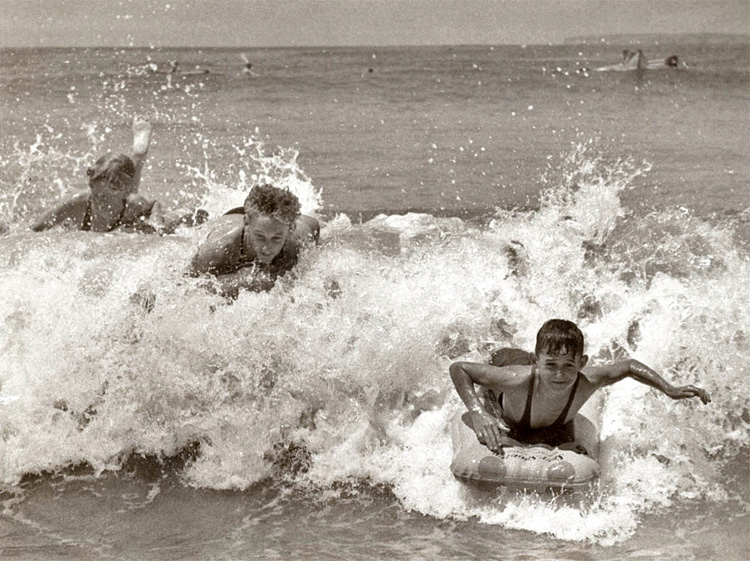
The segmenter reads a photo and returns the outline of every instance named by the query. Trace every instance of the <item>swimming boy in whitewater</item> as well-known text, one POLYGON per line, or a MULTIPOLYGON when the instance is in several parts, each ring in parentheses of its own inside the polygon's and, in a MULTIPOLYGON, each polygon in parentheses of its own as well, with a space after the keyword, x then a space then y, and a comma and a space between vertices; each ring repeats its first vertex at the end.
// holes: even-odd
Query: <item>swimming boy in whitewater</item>
POLYGON ((523 353, 510 359, 515 364, 528 364, 532 366, 496 366, 479 363, 457 362, 450 365, 450 375, 459 395, 471 413, 472 426, 479 441, 494 452, 499 452, 503 446, 538 444, 585 452, 575 441, 573 419, 579 410, 595 391, 629 377, 657 389, 673 399, 699 398, 704 404, 710 402, 710 396, 703 390, 691 385, 679 387, 673 386, 647 366, 633 359, 601 366, 587 366, 588 357, 583 354, 584 338, 579 328, 573 322, 552 318, 544 324, 537 333, 535 353, 523 353), (486 388, 486 399, 483 405, 474 387, 475 383, 486 388))
POLYGON ((192 277, 207 273, 215 275, 220 283, 220 292, 227 297, 236 298, 240 289, 258 291, 272 288, 277 278, 289 272, 297 262, 301 248, 308 241, 318 242, 321 229, 316 218, 301 214, 299 199, 288 190, 266 184, 254 186, 245 200, 244 207, 232 210, 213 221, 211 231, 192 259, 188 272, 192 277))
POLYGON ((42 231, 57 226, 85 231, 106 232, 118 230, 166 233, 172 233, 181 224, 191 225, 204 221, 207 217, 205 211, 191 212, 177 212, 165 214, 159 201, 147 199, 138 193, 142 170, 150 145, 152 130, 150 122, 136 118, 133 122, 133 157, 123 154, 107 154, 99 158, 94 165, 87 170, 90 190, 73 195, 41 215, 30 227, 35 231, 42 231))

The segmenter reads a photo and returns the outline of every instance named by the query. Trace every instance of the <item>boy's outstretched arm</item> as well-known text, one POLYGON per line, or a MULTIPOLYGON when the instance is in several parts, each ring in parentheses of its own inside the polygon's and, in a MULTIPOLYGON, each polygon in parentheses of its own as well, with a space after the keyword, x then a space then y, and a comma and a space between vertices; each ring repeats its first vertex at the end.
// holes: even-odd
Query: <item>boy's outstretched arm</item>
POLYGON ((524 350, 516 348, 505 347, 497 350, 492 353, 490 363, 494 366, 500 367, 514 365, 530 365, 534 363, 536 359, 534 354, 524 350))
POLYGON ((452 363, 449 370, 452 381, 460 397, 470 412, 472 423, 472 427, 476 434, 479 441, 493 451, 499 451, 501 447, 501 431, 509 432, 509 429, 503 422, 486 411, 474 387, 475 382, 481 385, 501 385, 503 379, 500 368, 480 363, 462 362, 452 363))
POLYGON ((79 228, 82 222, 89 199, 89 193, 80 193, 68 198, 61 203, 43 213, 31 226, 31 229, 36 232, 40 232, 61 224, 67 224, 79 228))
POLYGON ((705 390, 692 385, 682 386, 673 386, 653 370, 644 364, 634 359, 605 366, 584 368, 584 373, 591 382, 600 387, 612 384, 628 377, 655 388, 673 399, 682 399, 696 397, 706 404, 712 400, 705 390))

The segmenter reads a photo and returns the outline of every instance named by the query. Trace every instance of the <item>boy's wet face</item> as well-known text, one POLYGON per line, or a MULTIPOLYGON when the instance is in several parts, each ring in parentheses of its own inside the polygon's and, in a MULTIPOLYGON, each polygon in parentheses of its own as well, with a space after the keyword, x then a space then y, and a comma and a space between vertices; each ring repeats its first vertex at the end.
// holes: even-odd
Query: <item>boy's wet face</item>
POLYGON ((561 389, 566 388, 573 384, 579 371, 586 363, 588 357, 565 349, 557 353, 551 353, 547 348, 538 354, 537 359, 537 372, 543 382, 551 387, 561 389))
POLYGON ((115 200, 119 198, 124 200, 127 196, 137 190, 135 179, 136 170, 132 161, 128 156, 121 154, 107 154, 98 159, 92 167, 88 168, 87 173, 90 188, 93 196, 99 199, 110 199, 115 200))
POLYGON ((109 175, 103 175, 90 180, 89 185, 93 200, 97 201, 98 206, 121 210, 128 196, 136 191, 135 184, 132 177, 124 173, 114 173, 109 175))
POLYGON ((275 217, 264 214, 257 214, 250 217, 246 217, 245 240, 245 244, 251 246, 255 253, 256 258, 258 262, 268 264, 282 251, 288 237, 290 230, 289 225, 275 217))

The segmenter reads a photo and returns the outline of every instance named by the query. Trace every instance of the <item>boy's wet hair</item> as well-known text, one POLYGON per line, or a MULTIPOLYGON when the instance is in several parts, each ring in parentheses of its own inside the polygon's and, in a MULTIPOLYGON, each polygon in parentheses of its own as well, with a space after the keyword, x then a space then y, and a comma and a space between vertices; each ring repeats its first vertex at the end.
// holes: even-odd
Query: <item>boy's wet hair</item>
POLYGON ((301 206, 297 197, 288 190, 276 187, 270 184, 257 185, 252 188, 244 203, 244 208, 246 216, 252 216, 258 213, 266 214, 292 226, 301 214, 301 206))
POLYGON ((556 319, 551 319, 544 323, 537 333, 535 352, 538 356, 541 352, 554 355, 571 353, 572 351, 574 356, 582 356, 584 349, 584 338, 583 334, 576 324, 568 320, 556 319))
POLYGON ((92 167, 87 169, 87 175, 90 181, 94 181, 102 178, 106 178, 108 182, 115 184, 121 183, 122 175, 126 175, 131 179, 135 177, 136 171, 135 164, 131 158, 125 154, 120 153, 118 154, 108 153, 99 158, 92 167))

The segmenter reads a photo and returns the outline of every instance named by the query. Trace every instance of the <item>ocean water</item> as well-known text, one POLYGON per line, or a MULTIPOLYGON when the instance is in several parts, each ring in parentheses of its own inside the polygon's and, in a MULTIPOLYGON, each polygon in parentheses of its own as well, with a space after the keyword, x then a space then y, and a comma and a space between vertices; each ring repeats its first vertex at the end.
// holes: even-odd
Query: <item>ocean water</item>
POLYGON ((30 49, 1 51, 0 218, 9 231, 0 238, 0 502, 0 553, 7 559, 681 559, 747 559, 750 442, 748 306, 750 51, 747 45, 674 45, 664 42, 644 48, 650 59, 677 54, 688 68, 630 73, 592 72, 593 68, 618 62, 622 45, 311 49, 30 49), (531 347, 537 328, 550 316, 576 319, 587 337, 587 353, 597 362, 632 355, 679 384, 697 384, 711 392, 713 403, 677 402, 629 380, 603 391, 595 409, 602 436, 601 481, 586 492, 559 495, 475 490, 453 479, 448 421, 462 407, 446 372, 453 359, 485 360, 496 346, 531 347), (321 244, 303 256, 295 283, 283 281, 267 294, 244 293, 230 306, 182 274, 205 230, 184 228, 171 236, 27 231, 31 220, 60 197, 85 187, 84 170, 104 150, 128 151, 132 116, 148 116, 155 129, 141 190, 172 207, 203 207, 214 216, 240 203, 253 182, 269 179, 290 187, 323 224, 321 244), (149 61, 164 69, 178 59, 183 70, 208 69, 209 74, 151 74, 149 61), (129 299, 140 288, 157 294, 149 314, 129 299), (522 243, 527 253, 520 266, 504 251, 512 239, 522 243), (243 51, 253 63, 254 77, 241 74, 243 51))

